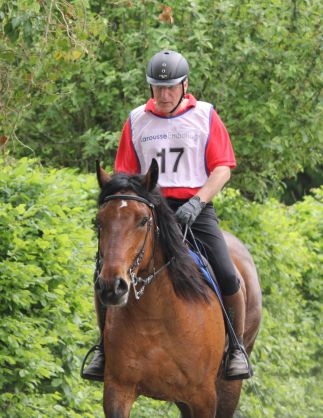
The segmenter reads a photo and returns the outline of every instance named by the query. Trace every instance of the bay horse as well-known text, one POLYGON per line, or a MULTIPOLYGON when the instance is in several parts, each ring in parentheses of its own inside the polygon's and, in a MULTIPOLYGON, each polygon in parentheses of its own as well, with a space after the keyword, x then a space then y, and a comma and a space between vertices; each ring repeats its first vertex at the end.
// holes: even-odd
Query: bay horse
MULTIPOLYGON (((203 280, 182 239, 182 234, 172 211, 156 186, 158 179, 158 164, 154 159, 146 175, 128 175, 121 173, 110 176, 97 164, 97 176, 101 190, 98 201, 99 207, 98 213, 100 273, 96 282, 96 295, 103 305, 108 306, 104 334, 105 366, 103 403, 105 416, 109 418, 126 418, 130 416, 132 406, 138 396, 142 395, 156 399, 174 402, 180 410, 182 418, 231 418, 239 401, 242 381, 225 381, 221 376, 221 368, 226 342, 224 319, 218 299, 203 280)), ((242 243, 232 235, 225 234, 232 258, 240 274, 247 307, 244 341, 247 353, 250 354, 259 328, 261 304, 261 295, 256 270, 250 254, 242 243)))

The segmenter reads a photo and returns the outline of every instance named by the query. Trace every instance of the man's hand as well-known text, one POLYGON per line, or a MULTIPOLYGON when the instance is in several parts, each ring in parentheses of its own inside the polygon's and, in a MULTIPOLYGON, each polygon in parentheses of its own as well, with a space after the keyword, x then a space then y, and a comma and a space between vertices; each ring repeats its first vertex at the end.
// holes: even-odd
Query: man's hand
POLYGON ((190 227, 194 222, 206 205, 206 203, 202 202, 198 196, 194 196, 187 202, 178 208, 178 209, 175 214, 177 220, 180 224, 185 225, 187 224, 190 227))

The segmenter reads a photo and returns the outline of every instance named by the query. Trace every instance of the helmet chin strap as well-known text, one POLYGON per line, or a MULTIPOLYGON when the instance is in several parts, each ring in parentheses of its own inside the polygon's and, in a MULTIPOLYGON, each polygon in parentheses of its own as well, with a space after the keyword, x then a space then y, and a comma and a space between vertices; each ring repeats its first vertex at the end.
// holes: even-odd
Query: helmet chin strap
POLYGON ((182 93, 180 98, 177 104, 169 113, 172 113, 179 107, 185 96, 184 85, 184 81, 181 82, 182 88, 182 93))
MULTIPOLYGON (((184 82, 185 81, 184 79, 181 83, 182 87, 182 93, 180 98, 177 104, 169 113, 173 113, 180 105, 185 97, 184 82)), ((154 98, 154 95, 151 83, 150 86, 149 84, 151 94, 151 98, 154 98)))
POLYGON ((154 94, 153 91, 152 86, 153 85, 149 84, 151 94, 151 98, 154 98, 154 94))

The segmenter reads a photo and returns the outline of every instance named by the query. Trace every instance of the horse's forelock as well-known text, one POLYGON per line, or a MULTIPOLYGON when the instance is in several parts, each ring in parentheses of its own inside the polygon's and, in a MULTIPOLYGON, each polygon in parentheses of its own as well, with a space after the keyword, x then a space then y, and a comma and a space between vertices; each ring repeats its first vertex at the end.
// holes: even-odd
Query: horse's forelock
POLYGON ((136 193, 136 189, 140 188, 140 176, 130 176, 124 173, 119 173, 112 176, 110 181, 104 185, 99 196, 99 205, 101 205, 106 197, 122 191, 130 190, 136 193))

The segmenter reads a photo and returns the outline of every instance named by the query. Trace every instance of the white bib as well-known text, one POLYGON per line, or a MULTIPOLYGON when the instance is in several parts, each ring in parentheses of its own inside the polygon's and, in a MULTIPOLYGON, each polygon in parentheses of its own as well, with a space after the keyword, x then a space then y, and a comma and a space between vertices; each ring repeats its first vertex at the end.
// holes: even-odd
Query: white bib
POLYGON ((205 158, 205 153, 210 131, 211 112, 213 107, 209 103, 198 101, 195 107, 190 109, 184 113, 173 117, 163 117, 155 115, 150 112, 145 112, 145 104, 133 110, 130 115, 130 119, 133 145, 141 166, 141 173, 145 174, 149 169, 152 159, 156 157, 159 167, 159 177, 158 184, 162 187, 186 187, 191 188, 202 187, 205 183, 208 177, 205 158))

